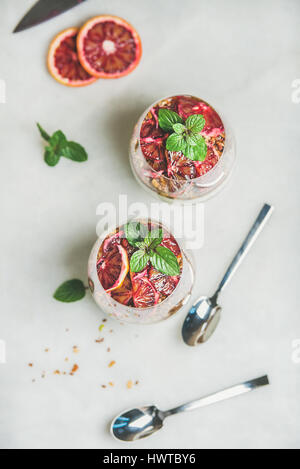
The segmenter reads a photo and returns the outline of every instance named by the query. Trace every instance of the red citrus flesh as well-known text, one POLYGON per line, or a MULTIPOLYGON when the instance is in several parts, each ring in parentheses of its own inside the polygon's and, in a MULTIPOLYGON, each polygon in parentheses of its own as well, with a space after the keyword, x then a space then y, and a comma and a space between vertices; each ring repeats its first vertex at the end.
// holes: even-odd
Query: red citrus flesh
POLYGON ((158 271, 152 267, 151 267, 149 271, 149 280, 154 287, 157 292, 165 297, 169 296, 175 289, 179 281, 180 277, 181 276, 171 276, 165 275, 158 271))
POLYGON ((123 283, 125 279, 129 269, 129 263, 127 253, 125 249, 120 245, 115 245, 110 249, 108 253, 103 255, 97 262, 97 267, 98 277, 103 287, 107 293, 112 291, 120 287, 123 283))
POLYGON ((152 307, 158 303, 160 296, 153 285, 149 280, 147 276, 147 268, 143 272, 131 275, 131 279, 133 291, 133 300, 135 307, 140 308, 152 307))
POLYGON ((111 295, 113 299, 124 305, 128 305, 131 301, 133 296, 132 287, 131 281, 128 275, 127 275, 122 285, 118 288, 111 292, 111 295))
POLYGON ((47 60, 49 72, 59 83, 72 87, 79 87, 88 85, 95 82, 96 78, 90 75, 80 64, 77 52, 76 40, 79 29, 77 28, 70 28, 61 32, 55 37, 51 43, 48 54, 48 60, 47 60))
POLYGON ((77 38, 77 47, 80 61, 85 70, 91 75, 98 78, 119 78, 132 72, 137 66, 141 58, 142 52, 142 47, 140 38, 136 30, 125 20, 115 16, 103 15, 92 18, 81 28, 77 38))

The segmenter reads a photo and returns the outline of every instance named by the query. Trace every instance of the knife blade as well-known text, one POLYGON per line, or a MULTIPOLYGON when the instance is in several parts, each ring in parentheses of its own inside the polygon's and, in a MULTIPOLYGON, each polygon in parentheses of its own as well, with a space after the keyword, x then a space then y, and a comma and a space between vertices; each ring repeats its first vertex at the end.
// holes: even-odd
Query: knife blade
POLYGON ((53 18, 66 11, 80 4, 87 0, 39 0, 22 19, 16 27, 12 33, 16 33, 32 27, 53 18))

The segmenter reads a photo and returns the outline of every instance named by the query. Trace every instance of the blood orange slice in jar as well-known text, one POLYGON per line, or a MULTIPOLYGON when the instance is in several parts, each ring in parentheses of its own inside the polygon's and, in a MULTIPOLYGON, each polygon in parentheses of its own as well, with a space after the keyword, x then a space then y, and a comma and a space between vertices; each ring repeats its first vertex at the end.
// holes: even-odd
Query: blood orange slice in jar
POLYGON ((80 61, 85 70, 91 75, 97 78, 119 78, 132 72, 137 66, 140 61, 142 53, 142 47, 140 38, 136 30, 128 22, 121 18, 115 16, 105 15, 101 15, 91 19, 81 28, 77 38, 77 47, 80 61))
POLYGON ((148 278, 148 269, 145 269, 145 271, 138 273, 131 273, 131 279, 133 291, 133 300, 135 308, 145 308, 154 306, 159 302, 160 296, 153 285, 148 278))
POLYGON ((126 278, 127 274, 129 270, 129 264, 127 252, 125 248, 118 244, 111 248, 107 254, 103 254, 97 261, 97 269, 98 277, 103 287, 107 293, 111 292, 121 287, 126 278))
POLYGON ((59 33, 52 41, 49 49, 47 63, 49 71, 55 80, 64 85, 72 87, 79 87, 88 85, 95 82, 97 79, 89 74, 81 65, 78 58, 76 41, 79 28, 69 28, 59 33))

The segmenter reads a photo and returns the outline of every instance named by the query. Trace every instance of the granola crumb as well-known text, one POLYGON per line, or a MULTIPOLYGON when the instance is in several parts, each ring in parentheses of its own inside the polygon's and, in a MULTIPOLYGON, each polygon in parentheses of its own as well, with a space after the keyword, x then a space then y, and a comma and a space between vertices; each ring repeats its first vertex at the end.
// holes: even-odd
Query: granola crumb
POLYGON ((55 375, 59 375, 62 373, 58 370, 55 370, 54 373, 55 375))
POLYGON ((107 322, 107 319, 105 318, 101 321, 103 322, 107 322))
POLYGON ((113 382, 109 382, 109 384, 112 388, 114 385, 114 383, 113 382))
POLYGON ((100 338, 94 341, 97 343, 102 343, 104 340, 104 338, 100 338))
POLYGON ((79 353, 79 349, 78 346, 73 346, 73 353, 79 353))
POLYGON ((45 352, 48 353, 49 351, 48 347, 47 349, 46 347, 45 352))
POLYGON ((69 358, 67 356, 65 359, 65 362, 68 362, 69 360, 69 358))
POLYGON ((109 346, 107 349, 107 352, 110 352, 111 350, 111 348, 109 346))
POLYGON ((106 388, 108 386, 104 385, 101 385, 102 388, 106 388))
POLYGON ((29 367, 33 367, 33 363, 29 363, 28 365, 29 367))
POLYGON ((126 385, 127 387, 127 389, 131 389, 133 387, 133 383, 132 380, 129 380, 126 385))
POLYGON ((115 362, 117 361, 113 360, 109 363, 108 367, 111 367, 115 365, 117 363, 115 362))
POLYGON ((138 385, 139 383, 139 381, 137 379, 135 382, 135 385, 138 385))
POLYGON ((80 367, 76 364, 74 364, 74 365, 71 372, 70 373, 71 376, 73 376, 75 372, 77 372, 79 368, 80 367))

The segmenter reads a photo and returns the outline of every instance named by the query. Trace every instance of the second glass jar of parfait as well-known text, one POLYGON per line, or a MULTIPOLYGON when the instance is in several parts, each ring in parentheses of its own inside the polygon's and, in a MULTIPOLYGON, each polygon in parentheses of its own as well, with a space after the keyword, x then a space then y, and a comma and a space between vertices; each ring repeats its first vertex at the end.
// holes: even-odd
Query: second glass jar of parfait
POLYGON ((202 201, 216 194, 225 184, 232 172, 235 160, 235 148, 233 135, 227 123, 220 116, 213 107, 201 99, 193 96, 184 94, 162 99, 150 106, 142 115, 136 124, 130 144, 130 163, 136 179, 145 189, 158 196, 165 201, 194 202, 202 201), (179 122, 184 125, 190 116, 199 115, 203 116, 204 125, 199 134, 200 138, 205 144, 205 153, 200 160, 194 160, 185 156, 183 151, 168 151, 167 139, 174 130, 162 128, 160 124, 159 113, 161 109, 167 109, 177 114, 179 122))
POLYGON ((109 315, 123 322, 143 324, 149 324, 169 318, 185 305, 190 298, 194 282, 194 263, 192 254, 171 233, 165 226, 154 220, 133 220, 119 227, 115 227, 105 233, 96 241, 89 258, 88 269, 89 286, 95 301, 102 310, 109 315), (127 233, 135 226, 142 235, 133 240, 133 236, 127 233), (143 260, 143 251, 147 257, 143 260), (157 259, 153 259, 153 252, 157 259), (137 260, 134 264, 133 257, 137 260))

